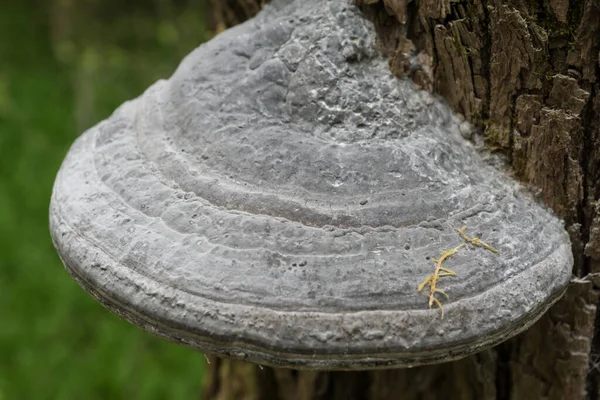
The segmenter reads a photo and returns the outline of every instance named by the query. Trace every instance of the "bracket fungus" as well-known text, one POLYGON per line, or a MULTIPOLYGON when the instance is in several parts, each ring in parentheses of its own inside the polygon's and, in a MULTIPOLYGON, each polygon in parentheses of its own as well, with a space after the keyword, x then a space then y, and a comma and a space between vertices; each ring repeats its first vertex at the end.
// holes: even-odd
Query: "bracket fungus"
POLYGON ((562 295, 571 276, 572 258, 569 241, 561 222, 501 171, 490 165, 460 133, 460 121, 441 100, 391 75, 385 59, 376 51, 374 28, 355 7, 342 0, 275 0, 252 20, 224 32, 188 55, 170 79, 156 82, 142 96, 121 106, 113 115, 78 138, 66 157, 55 182, 50 211, 52 239, 69 273, 89 293, 114 312, 142 328, 170 340, 210 353, 275 366, 317 369, 363 369, 410 366, 457 359, 500 342, 530 326, 562 295))

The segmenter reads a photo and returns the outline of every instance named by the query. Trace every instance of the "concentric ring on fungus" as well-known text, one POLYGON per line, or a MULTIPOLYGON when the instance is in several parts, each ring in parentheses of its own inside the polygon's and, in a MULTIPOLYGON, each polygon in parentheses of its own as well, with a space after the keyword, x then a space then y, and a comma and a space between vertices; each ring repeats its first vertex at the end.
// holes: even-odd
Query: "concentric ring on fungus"
POLYGON ((52 239, 70 274, 92 295, 110 309, 144 329, 205 352, 249 360, 266 365, 319 369, 363 369, 408 366, 453 360, 495 344, 527 328, 563 293, 571 274, 572 259, 568 237, 559 220, 535 202, 502 172, 485 163, 473 146, 459 135, 458 120, 441 100, 390 74, 385 60, 376 52, 374 29, 354 7, 341 0, 276 0, 254 19, 227 31, 190 53, 170 79, 157 82, 140 97, 123 105, 109 118, 83 134, 71 148, 56 179, 50 211, 52 239), (457 274, 440 278, 436 286, 449 296, 443 299, 444 317, 416 287, 434 272, 439 254, 459 246, 460 250, 444 260, 443 266, 457 274), (456 230, 463 227, 498 250, 498 254, 466 242, 456 230))

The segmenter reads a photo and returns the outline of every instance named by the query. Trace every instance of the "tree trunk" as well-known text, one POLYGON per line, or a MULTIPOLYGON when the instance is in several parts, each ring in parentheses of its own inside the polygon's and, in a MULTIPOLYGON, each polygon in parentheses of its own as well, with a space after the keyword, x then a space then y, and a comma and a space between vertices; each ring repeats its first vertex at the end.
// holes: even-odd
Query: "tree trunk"
POLYGON ((209 0, 212 8, 212 27, 218 32, 240 23, 254 16, 268 0, 209 0))
POLYGON ((490 150, 503 152, 511 162, 516 178, 537 188, 541 199, 565 220, 575 255, 574 277, 565 297, 529 330, 496 347, 456 362, 415 368, 365 372, 322 372, 275 369, 229 360, 212 359, 205 389, 205 399, 292 399, 296 400, 337 399, 570 399, 600 399, 600 321, 597 317, 598 288, 600 281, 600 0, 534 0, 461 0, 457 2, 446 0, 357 0, 367 18, 373 21, 378 31, 380 50, 389 60, 391 70, 398 76, 408 75, 425 89, 440 93, 455 110, 483 132, 490 150))

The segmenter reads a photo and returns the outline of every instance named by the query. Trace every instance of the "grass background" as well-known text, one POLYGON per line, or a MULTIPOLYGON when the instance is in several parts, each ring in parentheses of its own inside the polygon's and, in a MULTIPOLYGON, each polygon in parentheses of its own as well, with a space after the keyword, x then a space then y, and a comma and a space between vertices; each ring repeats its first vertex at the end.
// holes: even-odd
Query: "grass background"
POLYGON ((0 399, 199 399, 205 361, 202 354, 164 341, 145 333, 105 310, 89 296, 68 276, 54 250, 48 232, 48 206, 54 177, 67 150, 78 134, 109 115, 123 101, 137 96, 151 83, 172 73, 183 56, 211 36, 206 21, 206 0, 146 0, 128 1, 106 0, 5 0, 0 10, 0 399))

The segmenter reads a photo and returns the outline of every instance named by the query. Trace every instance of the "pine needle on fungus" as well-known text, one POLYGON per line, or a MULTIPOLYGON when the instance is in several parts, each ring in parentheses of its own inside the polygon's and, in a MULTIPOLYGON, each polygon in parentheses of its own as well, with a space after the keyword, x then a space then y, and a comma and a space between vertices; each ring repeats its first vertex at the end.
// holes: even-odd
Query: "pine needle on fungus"
POLYGON ((481 241, 480 239, 476 237, 472 238, 466 235, 465 231, 467 227, 465 226, 464 226, 460 229, 456 229, 456 230, 463 239, 468 242, 474 244, 474 245, 479 247, 483 247, 497 254, 498 250, 486 243, 481 241))
MULTIPOLYGON (((448 251, 444 250, 439 259, 433 261, 437 264, 433 274, 429 275, 418 287, 418 291, 420 292, 427 286, 429 286, 429 309, 435 304, 441 309, 441 319, 444 319, 444 311, 440 300, 435 297, 435 293, 439 293, 448 298, 448 295, 442 290, 437 288, 438 281, 440 277, 452 276, 456 276, 455 272, 442 266, 442 263, 448 258, 453 255, 467 244, 464 243, 448 251)), ((463 226, 462 228, 456 230, 463 240, 478 247, 482 247, 497 254, 498 250, 476 237, 470 238, 465 232, 467 227, 463 226)))
POLYGON ((433 274, 429 275, 418 287, 418 291, 421 292, 428 284, 430 288, 429 295, 429 308, 431 308, 434 303, 440 308, 442 320, 444 316, 444 311, 441 302, 435 297, 435 293, 440 293, 445 296, 448 297, 445 292, 437 288, 438 278, 446 276, 456 276, 455 272, 449 269, 442 267, 442 263, 448 258, 457 252, 461 248, 465 246, 464 243, 448 251, 443 251, 439 259, 432 261, 436 262, 436 267, 433 274))

